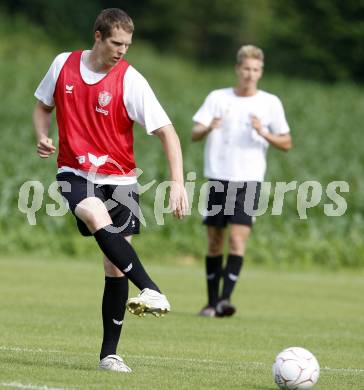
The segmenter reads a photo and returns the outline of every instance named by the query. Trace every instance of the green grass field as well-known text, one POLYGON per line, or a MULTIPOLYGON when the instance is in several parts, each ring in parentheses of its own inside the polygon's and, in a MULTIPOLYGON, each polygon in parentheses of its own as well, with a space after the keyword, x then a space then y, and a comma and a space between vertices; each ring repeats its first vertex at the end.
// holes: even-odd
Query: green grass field
POLYGON ((204 284, 202 267, 185 264, 161 266, 151 265, 147 268, 169 296, 173 312, 164 318, 140 318, 127 314, 119 352, 134 370, 132 374, 105 373, 97 370, 101 328, 100 303, 103 281, 101 266, 94 260, 87 262, 64 259, 23 259, 1 257, 0 262, 1 273, 0 298, 0 388, 47 389, 254 389, 268 390, 275 388, 271 376, 271 365, 276 354, 285 347, 302 346, 311 350, 319 360, 321 367, 321 376, 316 390, 364 389, 364 321, 362 301, 364 289, 362 272, 304 272, 268 270, 248 265, 235 292, 235 302, 238 307, 238 314, 230 319, 200 318, 195 315, 204 303, 204 284))

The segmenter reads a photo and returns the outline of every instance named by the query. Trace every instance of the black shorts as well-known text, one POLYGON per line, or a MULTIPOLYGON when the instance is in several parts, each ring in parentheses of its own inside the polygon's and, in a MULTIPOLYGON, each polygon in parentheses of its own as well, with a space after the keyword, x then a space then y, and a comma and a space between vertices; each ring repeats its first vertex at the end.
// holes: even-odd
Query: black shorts
POLYGON ((232 182, 219 180, 209 179, 209 186, 207 206, 207 214, 203 221, 205 225, 220 227, 225 228, 228 223, 246 225, 251 227, 254 219, 254 213, 257 209, 259 201, 261 186, 261 182, 232 182))
MULTIPOLYGON (((56 175, 62 196, 68 201, 69 207, 73 214, 75 214, 75 208, 81 201, 91 196, 101 199, 104 203, 112 220, 114 226, 118 228, 123 236, 139 234, 140 230, 139 211, 139 197, 137 184, 127 185, 100 185, 94 184, 82 177, 70 172, 63 172, 56 175)), ((87 227, 86 224, 75 215, 77 222, 78 229, 83 236, 93 236, 87 227)))

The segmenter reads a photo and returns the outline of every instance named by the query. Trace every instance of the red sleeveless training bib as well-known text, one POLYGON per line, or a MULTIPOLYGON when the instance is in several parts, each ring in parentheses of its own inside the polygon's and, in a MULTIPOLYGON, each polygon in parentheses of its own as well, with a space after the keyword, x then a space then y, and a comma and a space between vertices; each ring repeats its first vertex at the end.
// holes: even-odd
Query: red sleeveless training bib
POLYGON ((92 171, 100 174, 133 175, 132 171, 136 167, 133 150, 133 121, 129 118, 124 104, 123 93, 123 79, 129 65, 124 59, 117 63, 103 79, 94 84, 87 84, 82 78, 80 71, 81 51, 71 52, 60 73, 56 86, 54 95, 59 133, 59 153, 57 161, 58 167, 65 166, 86 171, 92 171))

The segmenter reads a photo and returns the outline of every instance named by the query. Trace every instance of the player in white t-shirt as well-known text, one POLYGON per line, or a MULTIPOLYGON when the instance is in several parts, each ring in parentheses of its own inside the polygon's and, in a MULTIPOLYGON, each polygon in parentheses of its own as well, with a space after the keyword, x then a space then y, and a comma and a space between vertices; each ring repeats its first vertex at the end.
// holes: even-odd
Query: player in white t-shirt
POLYGON ((58 172, 57 177, 62 192, 76 218, 81 235, 94 236, 104 255, 105 285, 102 306, 103 328, 104 332, 99 365, 101 369, 122 372, 132 371, 116 353, 126 308, 134 314, 142 316, 149 313, 158 317, 170 311, 169 302, 145 270, 131 244, 131 236, 139 232, 137 179, 134 171, 135 165, 133 153, 133 121, 145 127, 148 134, 154 134, 160 138, 169 164, 171 180, 170 207, 176 217, 181 218, 185 215, 188 205, 186 192, 184 188, 182 155, 179 139, 170 121, 144 77, 123 59, 131 43, 134 27, 131 19, 123 10, 113 8, 103 10, 97 18, 94 27, 94 45, 92 50, 63 53, 57 56, 34 94, 38 100, 33 116, 38 141, 37 150, 40 157, 47 158, 57 150, 48 134, 53 110, 56 106, 59 134, 58 172), (142 291, 137 297, 128 299, 128 278, 142 291))
POLYGON ((193 118, 195 124, 192 133, 192 141, 198 141, 207 136, 204 157, 204 174, 210 184, 207 213, 203 223, 207 225, 208 251, 206 258, 206 268, 208 304, 198 313, 203 316, 232 316, 237 309, 230 303, 231 295, 243 264, 245 249, 252 225, 254 211, 258 205, 260 189, 266 169, 266 152, 270 144, 279 149, 286 151, 292 147, 289 127, 286 120, 282 104, 277 96, 258 89, 258 83, 263 74, 264 58, 262 50, 252 45, 245 45, 238 50, 235 68, 237 83, 235 87, 216 90, 211 92, 193 118), (225 267, 223 269, 223 253, 225 234, 225 227, 230 224, 228 239, 229 251, 225 267), (222 292, 219 288, 221 277, 223 281, 222 292))

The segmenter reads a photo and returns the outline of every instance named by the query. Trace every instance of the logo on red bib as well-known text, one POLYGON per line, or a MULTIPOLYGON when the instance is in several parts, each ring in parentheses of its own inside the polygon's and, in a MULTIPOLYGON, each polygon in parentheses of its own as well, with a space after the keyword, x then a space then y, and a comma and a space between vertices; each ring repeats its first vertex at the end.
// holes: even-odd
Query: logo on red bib
POLYGON ((112 98, 112 94, 106 91, 103 91, 99 93, 98 98, 98 102, 101 107, 97 107, 96 105, 96 112, 98 112, 102 114, 107 115, 109 114, 109 111, 102 108, 103 107, 107 106, 110 102, 112 98))
POLYGON ((98 102, 101 107, 103 107, 107 106, 110 102, 112 98, 112 94, 106 91, 103 91, 99 93, 98 98, 98 102))

